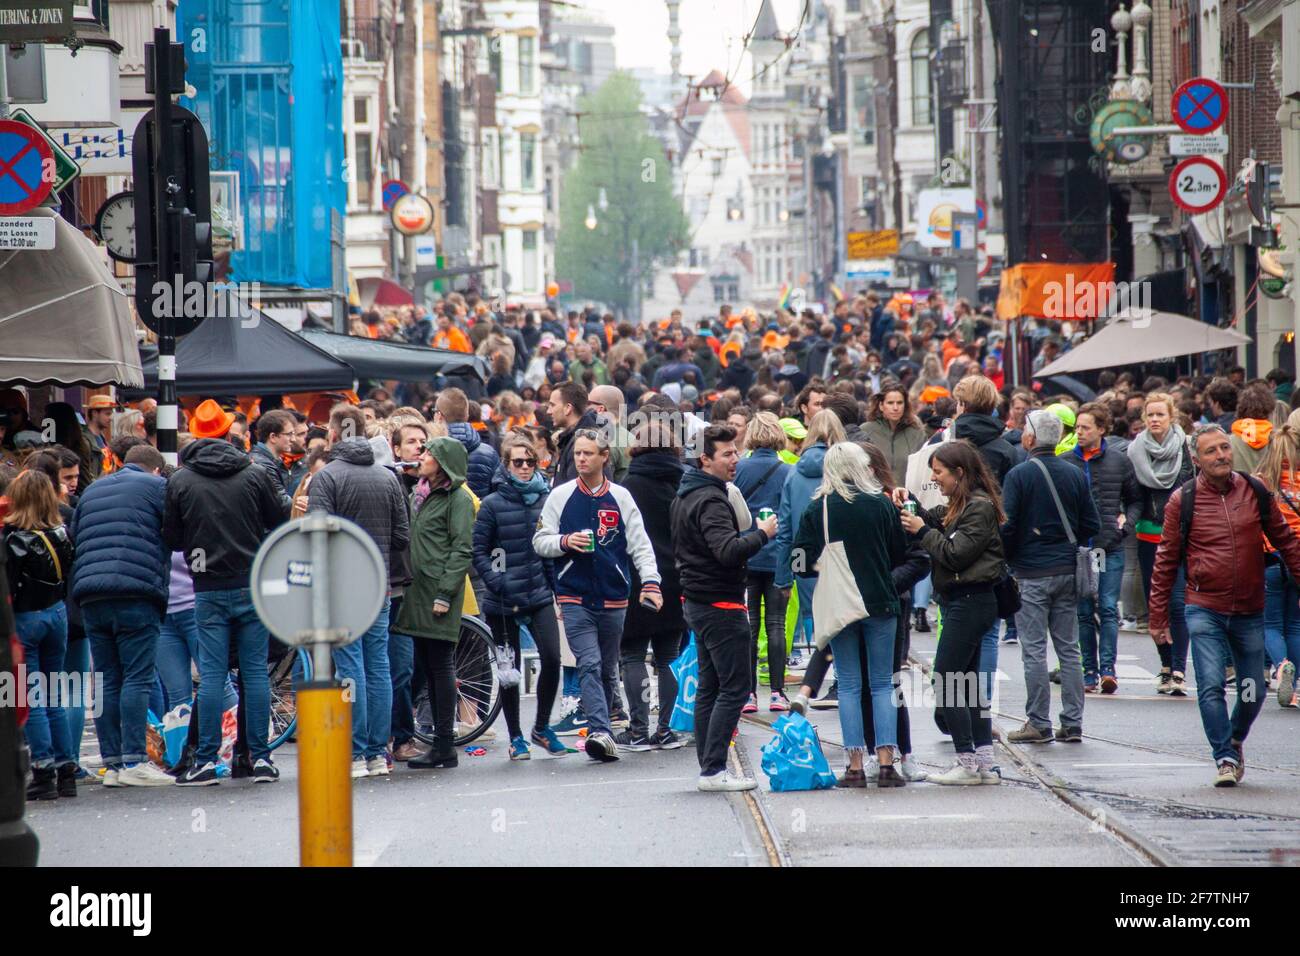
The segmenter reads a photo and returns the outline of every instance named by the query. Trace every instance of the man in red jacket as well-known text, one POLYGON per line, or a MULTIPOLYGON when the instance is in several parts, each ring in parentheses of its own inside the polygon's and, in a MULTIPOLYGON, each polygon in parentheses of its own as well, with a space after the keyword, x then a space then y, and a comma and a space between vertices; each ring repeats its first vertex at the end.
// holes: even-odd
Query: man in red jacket
POLYGON ((1165 512, 1161 542, 1156 557, 1149 604, 1150 633, 1157 644, 1170 643, 1169 596, 1180 563, 1186 562, 1186 621, 1192 642, 1200 714, 1217 766, 1215 786, 1233 786, 1244 777, 1243 742, 1262 706, 1266 688, 1264 672, 1264 555, 1260 534, 1266 535, 1293 577, 1300 577, 1300 541, 1293 535, 1272 498, 1257 481, 1233 470, 1231 439, 1219 424, 1199 425, 1190 440, 1199 475, 1170 496, 1165 512), (1237 700, 1229 719, 1225 697, 1225 667, 1236 664, 1237 700), (1190 528, 1184 541, 1183 501, 1191 490, 1193 497, 1190 528))

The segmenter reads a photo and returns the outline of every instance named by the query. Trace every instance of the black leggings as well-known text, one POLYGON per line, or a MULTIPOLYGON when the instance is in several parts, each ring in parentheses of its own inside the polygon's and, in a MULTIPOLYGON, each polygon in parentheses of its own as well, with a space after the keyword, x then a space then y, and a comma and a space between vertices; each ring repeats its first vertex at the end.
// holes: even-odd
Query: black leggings
POLYGON ((816 697, 828 671, 832 658, 829 646, 812 654, 809 660, 803 679, 802 684, 810 688, 809 698, 816 697))
POLYGON ((786 660, 785 620, 788 600, 783 591, 774 585, 774 572, 749 571, 747 578, 748 617, 751 636, 751 694, 757 695, 758 643, 760 631, 765 619, 766 625, 769 679, 772 692, 783 692, 786 660))
POLYGON ((653 648, 659 703, 657 732, 666 732, 678 693, 678 682, 669 665, 676 660, 684 643, 681 631, 644 632, 639 630, 632 632, 625 631, 621 638, 620 657, 623 673, 624 690, 630 718, 629 733, 635 737, 647 736, 649 732, 649 679, 646 667, 646 651, 653 648))
MULTIPOLYGON (((516 666, 522 670, 520 635, 520 620, 528 619, 530 632, 536 644, 541 664, 537 693, 538 703, 534 727, 541 732, 548 727, 560 677, 560 645, 557 619, 552 605, 548 604, 516 615, 494 612, 486 615, 495 642, 498 646, 507 645, 513 649, 516 666)), ((501 689, 502 707, 511 739, 522 736, 520 720, 520 706, 521 686, 501 689)))
MULTIPOLYGON (((910 602, 903 601, 901 610, 898 616, 892 664, 895 688, 901 687, 901 671, 910 645, 910 619, 912 611, 910 602)), ((910 718, 904 694, 896 694, 897 706, 897 738, 899 751, 904 755, 912 753, 912 744, 910 734, 910 718)), ((862 712, 864 728, 864 738, 870 753, 875 751, 874 725, 870 694, 864 691, 862 695, 862 712)), ((863 688, 870 688, 870 679, 865 645, 860 653, 863 688)))
POLYGON ((416 637, 414 641, 416 658, 424 674, 428 689, 434 734, 434 754, 449 755, 454 752, 455 726, 457 697, 456 686, 455 659, 456 642, 416 637))
POLYGON ((957 753, 974 753, 977 747, 992 744, 991 701, 981 699, 984 695, 979 669, 983 638, 997 618, 997 602, 992 590, 987 590, 950 598, 941 596, 942 630, 933 668, 936 708, 943 716, 957 753))

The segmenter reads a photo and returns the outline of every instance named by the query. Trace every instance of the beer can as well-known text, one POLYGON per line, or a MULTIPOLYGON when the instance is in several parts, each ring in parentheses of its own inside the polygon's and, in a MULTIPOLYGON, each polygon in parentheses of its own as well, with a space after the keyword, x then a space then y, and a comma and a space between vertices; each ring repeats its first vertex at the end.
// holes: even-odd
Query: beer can
POLYGON ((584 533, 588 536, 588 542, 583 550, 586 552, 594 552, 596 544, 595 541, 595 532, 591 529, 585 529, 584 533))
POLYGON ((917 513, 917 505, 915 501, 911 500, 906 500, 903 505, 903 510, 910 515, 915 516, 917 513))
POLYGON ((757 520, 761 523, 775 516, 775 512, 770 507, 762 507, 757 514, 757 520))

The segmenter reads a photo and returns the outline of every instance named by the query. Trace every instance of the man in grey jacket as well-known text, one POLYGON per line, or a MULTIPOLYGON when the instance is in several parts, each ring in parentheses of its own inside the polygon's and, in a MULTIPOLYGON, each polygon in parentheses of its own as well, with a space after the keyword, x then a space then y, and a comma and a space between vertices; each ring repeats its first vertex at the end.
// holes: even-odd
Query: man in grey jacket
MULTIPOLYGON (((327 465, 311 480, 308 511, 323 511, 354 521, 372 537, 381 552, 385 567, 391 567, 391 553, 405 551, 409 543, 409 518, 400 481, 393 471, 376 462, 373 448, 365 436, 365 418, 357 407, 342 403, 332 408, 329 425, 330 456, 327 465)), ((341 680, 353 682, 353 778, 389 774, 386 751, 391 726, 392 690, 388 651, 389 601, 386 597, 379 615, 360 640, 334 650, 335 667, 341 680)))

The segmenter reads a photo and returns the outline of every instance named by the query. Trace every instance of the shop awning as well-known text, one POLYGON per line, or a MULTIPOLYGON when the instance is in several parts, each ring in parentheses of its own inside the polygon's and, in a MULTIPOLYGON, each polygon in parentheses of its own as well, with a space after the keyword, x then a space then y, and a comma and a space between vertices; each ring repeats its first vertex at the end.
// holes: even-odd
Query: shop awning
POLYGON ((485 383, 489 376, 487 361, 482 357, 461 352, 339 334, 316 329, 303 329, 299 334, 302 338, 352 367, 359 379, 417 382, 427 381, 438 375, 459 375, 476 377, 485 383))
POLYGON ((1160 360, 1186 355, 1237 347, 1252 341, 1248 336, 1180 315, 1152 310, 1148 311, 1127 311, 1110 319, 1106 325, 1093 335, 1035 374, 1037 378, 1160 360))
POLYGON ((138 386, 143 383, 134 325, 127 297, 104 263, 100 253, 74 226, 43 206, 25 215, 55 220, 55 247, 50 250, 0 250, 0 382, 96 386, 116 383, 138 386))
MULTIPOLYGON (((248 318, 239 318, 239 308, 231 304, 227 318, 208 317, 194 332, 179 339, 177 350, 177 390, 179 395, 254 395, 353 389, 357 375, 348 364, 320 349, 261 312, 243 307, 248 318)), ((145 392, 151 393, 157 389, 157 350, 153 345, 141 348, 145 392)))
POLYGON ((996 310, 997 317, 1005 321, 1025 316, 1075 320, 1100 318, 1108 311, 1106 302, 1114 302, 1117 293, 1114 287, 1114 263, 1022 263, 1003 270, 996 310))
POLYGON ((411 305, 415 302, 412 293, 393 280, 380 277, 365 277, 357 280, 360 307, 367 310, 373 306, 397 307, 411 305))

